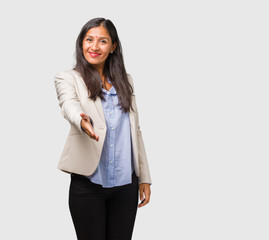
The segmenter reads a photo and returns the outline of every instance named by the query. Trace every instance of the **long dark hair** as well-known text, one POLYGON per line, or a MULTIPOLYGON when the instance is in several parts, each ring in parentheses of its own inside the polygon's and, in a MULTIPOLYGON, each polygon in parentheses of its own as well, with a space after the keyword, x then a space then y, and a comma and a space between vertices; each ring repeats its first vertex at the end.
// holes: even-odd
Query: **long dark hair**
POLYGON ((133 93, 133 89, 128 80, 127 75, 124 64, 121 44, 118 36, 117 31, 114 25, 109 19, 101 18, 94 18, 87 22, 82 28, 78 36, 76 43, 76 64, 74 70, 78 71, 82 77, 87 87, 90 98, 95 101, 97 97, 104 99, 103 95, 102 86, 102 81, 100 76, 98 72, 85 58, 83 54, 82 43, 86 33, 88 32, 88 30, 94 27, 103 26, 108 32, 114 45, 115 41, 117 45, 115 49, 112 54, 110 53, 107 58, 104 67, 104 73, 105 77, 109 79, 116 90, 121 108, 124 112, 128 112, 132 108, 131 97, 133 93))

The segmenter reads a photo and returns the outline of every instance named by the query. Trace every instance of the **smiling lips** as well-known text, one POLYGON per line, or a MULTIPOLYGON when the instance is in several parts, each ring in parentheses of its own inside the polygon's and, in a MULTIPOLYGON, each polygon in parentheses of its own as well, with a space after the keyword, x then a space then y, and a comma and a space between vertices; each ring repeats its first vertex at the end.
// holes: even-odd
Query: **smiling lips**
POLYGON ((97 57, 101 55, 101 54, 91 52, 89 53, 91 57, 97 57))

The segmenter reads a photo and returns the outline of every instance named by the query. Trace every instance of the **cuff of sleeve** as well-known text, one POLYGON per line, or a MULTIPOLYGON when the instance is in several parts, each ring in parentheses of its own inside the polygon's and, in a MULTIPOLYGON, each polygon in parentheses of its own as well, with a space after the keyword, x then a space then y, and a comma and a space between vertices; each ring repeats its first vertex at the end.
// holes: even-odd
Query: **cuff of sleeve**
POLYGON ((148 180, 146 180, 140 179, 138 177, 138 184, 145 183, 151 185, 152 185, 151 179, 150 181, 148 180))
POLYGON ((147 184, 152 185, 152 183, 143 182, 139 182, 139 184, 147 184))
POLYGON ((94 123, 91 117, 88 115, 90 119, 90 122, 93 128, 94 128, 94 123))

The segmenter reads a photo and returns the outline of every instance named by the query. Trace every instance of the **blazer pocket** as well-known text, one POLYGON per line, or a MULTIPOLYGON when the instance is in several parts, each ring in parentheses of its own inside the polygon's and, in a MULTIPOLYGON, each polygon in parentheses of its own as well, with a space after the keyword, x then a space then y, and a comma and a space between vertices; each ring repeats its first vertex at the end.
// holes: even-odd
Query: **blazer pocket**
POLYGON ((77 133, 72 133, 68 134, 71 136, 76 135, 83 135, 79 132, 77 133))
POLYGON ((81 133, 74 128, 70 130, 69 134, 70 136, 73 135, 83 135, 81 133))

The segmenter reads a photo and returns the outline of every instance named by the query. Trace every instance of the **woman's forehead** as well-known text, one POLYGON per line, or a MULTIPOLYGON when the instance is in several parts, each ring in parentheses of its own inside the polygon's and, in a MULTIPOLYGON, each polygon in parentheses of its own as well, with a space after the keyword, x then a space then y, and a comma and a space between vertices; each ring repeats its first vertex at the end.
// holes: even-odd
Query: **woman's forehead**
POLYGON ((86 34, 84 35, 87 36, 85 35, 89 35, 93 37, 105 37, 110 38, 110 36, 108 32, 104 27, 100 26, 98 27, 94 27, 88 30, 86 34))

